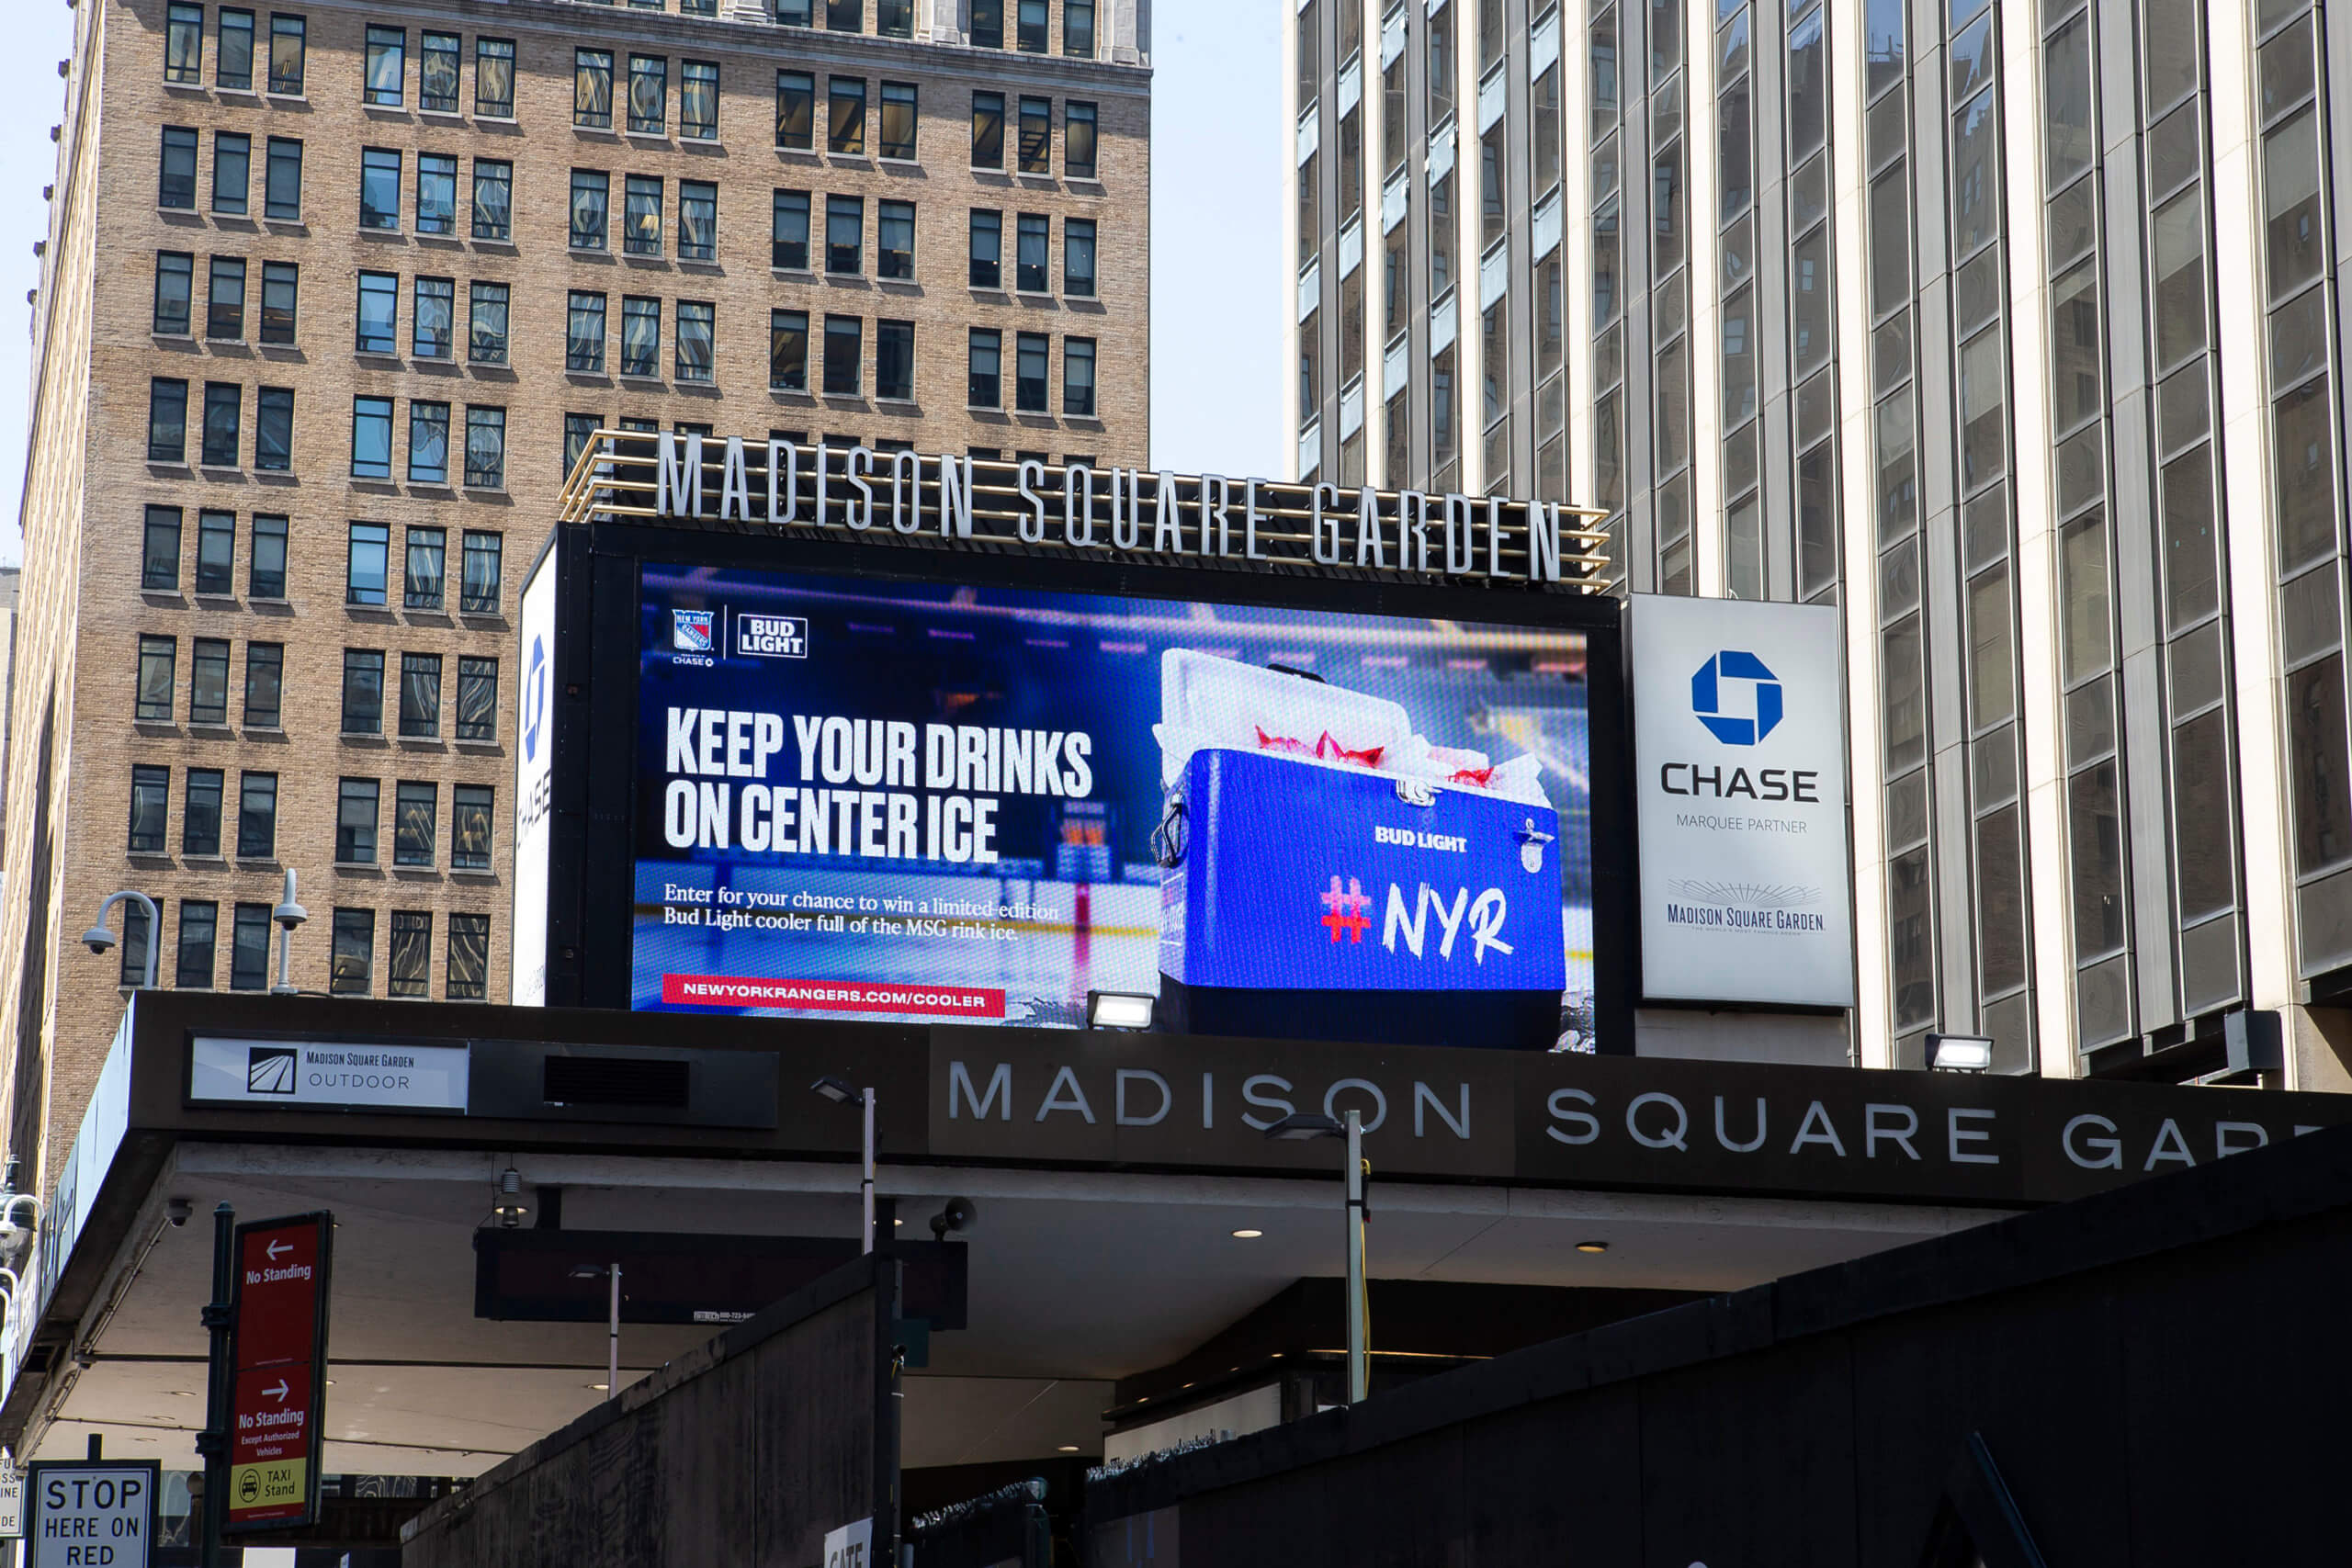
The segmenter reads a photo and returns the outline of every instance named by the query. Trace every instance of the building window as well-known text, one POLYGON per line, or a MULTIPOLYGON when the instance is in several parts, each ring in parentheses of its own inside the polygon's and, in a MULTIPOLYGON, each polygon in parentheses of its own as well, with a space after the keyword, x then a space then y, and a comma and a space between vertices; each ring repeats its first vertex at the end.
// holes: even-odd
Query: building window
POLYGON ((467 411, 465 468, 465 485, 470 489, 503 489, 506 409, 500 407, 469 405, 467 411))
POLYGON ((574 76, 574 124, 578 127, 599 130, 611 129, 613 55, 609 50, 576 49, 574 76))
POLYGON ((975 92, 972 100, 971 132, 971 166, 977 169, 1000 170, 1003 167, 1004 96, 999 92, 975 92))
POLYGON ((469 287, 469 358, 472 363, 500 365, 507 363, 509 288, 507 284, 476 281, 469 287))
POLYGON ((354 400, 351 470, 353 478, 368 479, 390 479, 392 434, 392 400, 389 398, 356 397, 354 400))
POLYGON ((825 0, 826 26, 829 30, 850 32, 863 31, 863 0, 825 0))
POLYGON ((787 270, 808 270, 810 208, 808 192, 779 189, 774 192, 772 218, 772 267, 787 270))
POLYGON ((384 524, 354 522, 349 525, 346 582, 346 604, 380 607, 386 604, 390 527, 384 524))
POLYGON ((1065 222, 1065 269, 1064 292, 1072 297, 1093 298, 1096 293, 1096 223, 1092 220, 1067 219, 1065 222))
POLYGON ((355 351, 361 354, 390 355, 397 354, 397 301, 400 282, 397 274, 364 271, 357 276, 355 351))
POLYGON ((1020 333, 1016 337, 1016 408, 1020 412, 1048 412, 1048 374, 1051 339, 1045 333, 1020 333))
POLYGON ((232 468, 237 467, 242 442, 242 412, 243 387, 230 383, 208 382, 205 388, 200 462, 205 467, 232 468))
POLYGON ((680 260, 709 262, 716 259, 717 228, 717 186, 712 182, 680 181, 678 254, 680 260))
POLYGON ((798 392, 808 391, 808 317, 806 311, 776 310, 771 311, 770 385, 773 389, 798 392))
POLYGON ((300 96, 304 92, 306 49, 306 19, 302 17, 274 13, 271 19, 268 91, 273 95, 300 96))
POLYGON ((261 471, 282 472, 290 469, 291 434, 295 394, 291 389, 263 387, 257 390, 255 468, 261 471))
POLYGON ((830 150, 832 153, 863 156, 865 152, 865 123, 866 85, 863 79, 835 76, 828 78, 829 107, 828 124, 830 150))
POLYGON ((676 378, 681 382, 707 383, 713 379, 715 307, 711 302, 679 301, 676 305, 674 341, 676 378))
POLYGON ((857 318, 828 315, 825 321, 823 357, 823 392, 828 397, 854 397, 859 394, 862 354, 862 321, 857 318))
MULTIPOLYGON (((235 515, 231 512, 208 510, 200 513, 194 591, 199 595, 225 596, 232 593, 235 515)), ((176 548, 177 513, 174 513, 175 552, 176 548)))
POLYGON ((134 904, 127 904, 123 911, 123 939, 118 985, 126 989, 145 984, 150 942, 154 934, 151 930, 151 919, 146 909, 134 904))
POLYGON ((420 107, 422 111, 453 114, 458 112, 461 39, 458 35, 427 30, 422 33, 420 42, 420 107))
POLYGON ((623 311, 620 374, 625 377, 653 378, 659 376, 659 347, 662 302, 656 298, 625 297, 623 311))
POLYGON ((1004 46, 1003 14, 1003 0, 970 0, 969 7, 972 41, 977 48, 1001 50, 1004 46))
POLYGON ((884 278, 911 280, 914 275, 915 208, 911 202, 883 200, 877 206, 877 276, 884 278))
POLYGON ((380 650, 345 649, 344 657, 340 725, 342 733, 352 735, 379 735, 382 731, 382 703, 385 654, 380 650))
POLYGON ((490 916, 479 914, 453 913, 448 918, 447 954, 445 974, 446 996, 451 1001, 486 999, 490 916))
POLYGON ((567 371, 600 375, 605 369, 606 295, 573 289, 568 299, 566 353, 567 371))
POLYGON ((1019 52, 1043 54, 1048 51, 1049 6, 1046 0, 1016 0, 1017 49, 1019 52))
POLYGON ((145 508, 143 531, 141 590, 153 592, 175 592, 179 585, 179 563, 183 513, 179 508, 151 505, 145 508))
POLYGON ((220 769, 190 768, 186 774, 186 799, 183 826, 183 855, 198 858, 217 858, 220 855, 224 776, 220 769))
POLYGON ((243 337, 246 265, 243 257, 211 256, 209 267, 206 336, 212 340, 241 341, 243 337))
POLYGON ((719 92, 719 66, 714 62, 684 61, 681 69, 681 113, 680 134, 683 139, 711 141, 718 138, 719 92))
POLYGON ((185 460, 187 384, 184 379, 157 378, 152 380, 147 456, 149 461, 177 464, 185 460))
POLYGON ((914 6, 913 0, 876 0, 876 31, 879 36, 906 39, 913 37, 914 6))
POLYGON ((477 158, 474 162, 471 212, 471 232, 473 239, 504 243, 512 241, 512 162, 477 158))
POLYGON ((379 784, 377 780, 345 778, 340 780, 335 835, 335 862, 341 864, 371 865, 378 863, 378 835, 379 817, 379 784))
POLYGON ((175 0, 167 6, 164 73, 165 82, 179 85, 200 85, 203 28, 203 6, 175 0))
POLYGON ((288 345, 296 341, 299 293, 299 265, 293 262, 264 262, 260 322, 260 341, 266 345, 288 345))
POLYGON ((371 987, 375 915, 373 910, 340 908, 334 910, 331 964, 330 992, 336 995, 368 995, 371 987))
POLYGON ((1050 290, 1050 219, 1048 215, 1023 213, 1018 216, 1015 286, 1018 292, 1043 293, 1050 290))
POLYGON ((1065 104, 1065 174, 1071 178, 1093 179, 1097 177, 1097 106, 1091 103, 1070 101, 1065 104))
POLYGON ((783 149, 805 151, 813 150, 813 76, 806 72, 778 71, 776 78, 775 146, 783 149))
POLYGON ((666 131, 667 61, 665 57, 631 54, 629 63, 628 107, 628 130, 632 134, 661 136, 666 131))
POLYGON ((1019 171, 1023 174, 1051 175, 1051 102, 1050 98, 1023 96, 1019 102, 1019 171))
POLYGON ((476 43, 475 115, 493 118, 513 118, 516 44, 511 39, 479 38, 476 43))
POLYGON ((573 170, 571 177, 570 213, 569 243, 573 248, 602 252, 607 248, 607 215, 609 200, 609 176, 602 171, 573 170))
POLYGON ((182 900, 180 904, 180 928, 174 984, 180 988, 209 989, 213 981, 218 906, 214 901, 182 900))
POLYGON ((191 685, 188 722, 193 726, 225 727, 227 723, 228 691, 231 646, 227 639, 199 637, 192 639, 191 685))
POLYGON ((494 532, 469 531, 463 535, 460 610, 464 614, 496 615, 500 606, 503 547, 503 535, 494 532))
POLYGON ((974 408, 993 409, 1001 408, 1001 333, 992 329, 972 329, 968 333, 967 355, 967 403, 974 408))
POLYGON ((214 133, 214 163, 211 209, 218 214, 244 217, 249 209, 250 138, 244 134, 214 133))
POLYGON ((231 989, 256 991, 267 988, 271 907, 266 904, 240 903, 235 906, 232 919, 231 989))
MULTIPOLYGON (((450 405, 444 400, 413 400, 411 405, 408 479, 414 484, 447 485, 447 474, 450 405)), ((412 530, 412 541, 417 531, 412 530)))
POLYGON ((363 148, 360 197, 360 228, 367 230, 391 231, 399 228, 399 216, 401 154, 395 149, 363 148))
POLYGON ((396 867, 430 868, 435 864, 435 841, 437 834, 437 785, 431 782, 402 781, 396 785, 394 863, 396 867))
POLYGON ((163 127, 158 205, 168 209, 194 209, 197 180, 198 133, 193 128, 163 127))
MULTIPOLYGON (((446 359, 451 356, 453 346, 454 280, 447 278, 418 277, 413 286, 412 352, 422 359, 446 359)), ((396 337, 392 344, 376 352, 396 353, 396 337)), ((391 275, 381 275, 396 283, 391 275)))
POLYGON ((496 658, 474 656, 459 657, 454 738, 460 741, 492 742, 496 737, 498 664, 496 658))
POLYGON ((402 103, 405 65, 405 29, 370 25, 366 30, 365 53, 364 101, 370 106, 398 107, 402 103))
POLYGON ((270 137, 266 142, 265 182, 265 217, 272 221, 297 222, 301 217, 302 164, 303 144, 298 138, 270 137))
POLYGON ((277 783, 277 773, 246 772, 241 775, 237 853, 240 859, 269 860, 274 858, 277 783))
POLYGON ((568 480, 586 452, 590 440, 601 426, 601 417, 595 414, 567 412, 564 417, 564 449, 562 477, 568 480))
POLYGON ((458 159, 453 155, 420 153, 417 159, 415 228, 419 234, 450 234, 456 231, 458 159))
POLYGON ((1064 0, 1062 53, 1068 57, 1091 60, 1096 54, 1096 23, 1094 0, 1064 0))
POLYGON ((969 220, 968 283, 972 288, 994 289, 1001 288, 1001 213, 994 210, 972 209, 969 220))
POLYGON ((137 765, 133 767, 129 827, 128 852, 135 854, 163 854, 165 851, 168 811, 169 768, 159 766, 137 765))
POLYGON ((274 643, 251 643, 247 644, 246 671, 243 708, 243 723, 245 728, 273 730, 281 728, 284 645, 274 643))
POLYGON ((826 206, 826 271, 837 275, 857 275, 863 272, 864 199, 857 196, 828 196, 826 206))
POLYGON ((1093 339, 1071 337, 1064 339, 1064 413, 1071 417, 1091 418, 1096 416, 1096 346, 1093 339))
POLYGON ((879 153, 883 159, 912 160, 917 157, 918 89, 915 84, 885 81, 881 85, 881 118, 879 130, 879 153))
POLYGON ((216 86, 224 91, 251 92, 254 52, 254 19, 252 11, 224 7, 219 13, 216 86))
POLYGON ((628 175, 626 179, 623 236, 625 254, 658 256, 662 251, 662 180, 658 176, 628 175))
POLYGON ((257 514, 252 519, 248 594, 254 599, 282 600, 285 596, 287 560, 288 520, 285 516, 257 514))
POLYGON ((152 317, 152 331, 158 335, 190 335, 192 299, 193 255, 186 253, 158 253, 152 317))
POLYGON ((411 526, 406 536, 403 607, 438 612, 443 607, 446 570, 446 529, 411 526))
POLYGON ((393 911, 390 917, 387 994, 395 998, 429 998, 429 960, 432 918, 430 911, 393 911))
POLYGON ((914 398, 914 325, 909 321, 881 321, 876 323, 876 397, 880 400, 908 401, 914 398))

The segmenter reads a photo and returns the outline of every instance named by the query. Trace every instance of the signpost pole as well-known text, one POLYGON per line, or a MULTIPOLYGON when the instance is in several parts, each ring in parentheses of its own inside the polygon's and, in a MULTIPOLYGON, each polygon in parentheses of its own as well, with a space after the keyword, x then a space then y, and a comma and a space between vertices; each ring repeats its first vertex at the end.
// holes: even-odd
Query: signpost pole
POLYGON ((234 1267, 234 1209, 223 1201, 215 1210, 212 1298, 199 1316, 209 1336, 206 1428, 198 1437, 196 1447, 205 1464, 200 1559, 201 1568, 219 1568, 221 1549, 220 1522, 229 1500, 228 1460, 229 1434, 231 1303, 234 1267))
POLYGON ((617 1373, 620 1327, 621 1283, 622 1267, 616 1259, 609 1266, 608 1363, 607 1398, 617 1398, 620 1391, 617 1373))
POLYGON ((864 1254, 871 1254, 875 1249, 876 1241, 875 1185, 876 1179, 876 1090, 868 1086, 862 1090, 863 1123, 863 1162, 862 1194, 864 1254))
POLYGON ((1345 1112, 1347 1148, 1347 1182, 1346 1190, 1348 1297, 1347 1349, 1348 1404, 1353 1404, 1368 1398, 1368 1300, 1365 1275, 1365 1201, 1361 1111, 1352 1108, 1345 1112))

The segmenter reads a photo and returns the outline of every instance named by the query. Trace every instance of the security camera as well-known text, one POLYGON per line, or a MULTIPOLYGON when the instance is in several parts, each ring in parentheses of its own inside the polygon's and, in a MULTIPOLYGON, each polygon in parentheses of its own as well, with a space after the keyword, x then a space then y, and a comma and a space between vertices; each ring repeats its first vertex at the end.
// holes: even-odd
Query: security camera
POLYGON ((115 941, 113 934, 103 926, 91 928, 84 933, 81 940, 88 950, 95 955, 102 955, 114 946, 115 941))
POLYGON ((977 1224, 978 1206, 968 1199, 955 1197, 948 1200, 940 1213, 932 1218, 930 1226, 936 1239, 943 1241, 952 1233, 967 1233, 977 1224))
POLYGON ((166 1203, 166 1219, 173 1228, 184 1227, 192 1214, 192 1201, 186 1198, 172 1198, 166 1203))

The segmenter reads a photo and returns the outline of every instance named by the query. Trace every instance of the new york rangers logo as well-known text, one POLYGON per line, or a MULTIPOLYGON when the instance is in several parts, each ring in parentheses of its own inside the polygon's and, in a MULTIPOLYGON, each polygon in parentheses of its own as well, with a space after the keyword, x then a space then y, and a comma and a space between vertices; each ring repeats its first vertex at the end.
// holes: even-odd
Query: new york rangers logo
POLYGON ((673 644, 675 650, 693 653, 707 654, 712 652, 714 638, 713 629, 715 611, 673 609, 673 644))
POLYGON ((1359 879, 1348 878, 1346 890, 1342 892, 1340 875, 1331 876, 1329 889, 1318 897, 1327 912, 1320 920, 1329 931, 1331 944, 1340 942, 1343 931, 1351 943, 1361 943, 1363 932, 1372 924, 1367 914, 1370 897, 1363 892, 1359 879))

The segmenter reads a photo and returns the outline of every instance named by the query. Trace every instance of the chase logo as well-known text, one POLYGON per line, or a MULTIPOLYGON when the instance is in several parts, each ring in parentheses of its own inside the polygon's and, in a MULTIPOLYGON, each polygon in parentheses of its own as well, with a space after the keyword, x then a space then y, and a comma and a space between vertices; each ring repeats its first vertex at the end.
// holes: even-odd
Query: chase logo
POLYGON ((1750 747, 1770 734, 1783 717, 1783 688, 1770 669, 1753 653, 1724 649, 1707 660, 1691 678, 1691 704, 1694 716, 1721 743, 1750 747), (1753 695, 1743 703, 1738 687, 1748 686, 1753 695), (1752 715, 1739 710, 1752 707, 1752 715))
POLYGON ((807 619, 800 617, 738 613, 733 619, 735 652, 738 656, 768 658, 804 659, 808 657, 808 630, 807 619))
POLYGON ((544 721, 548 688, 548 672, 544 638, 534 635, 526 674, 523 699, 523 738, 526 761, 534 761, 544 721))
POLYGON ((673 609, 673 645, 674 650, 707 655, 712 651, 715 611, 673 609))

